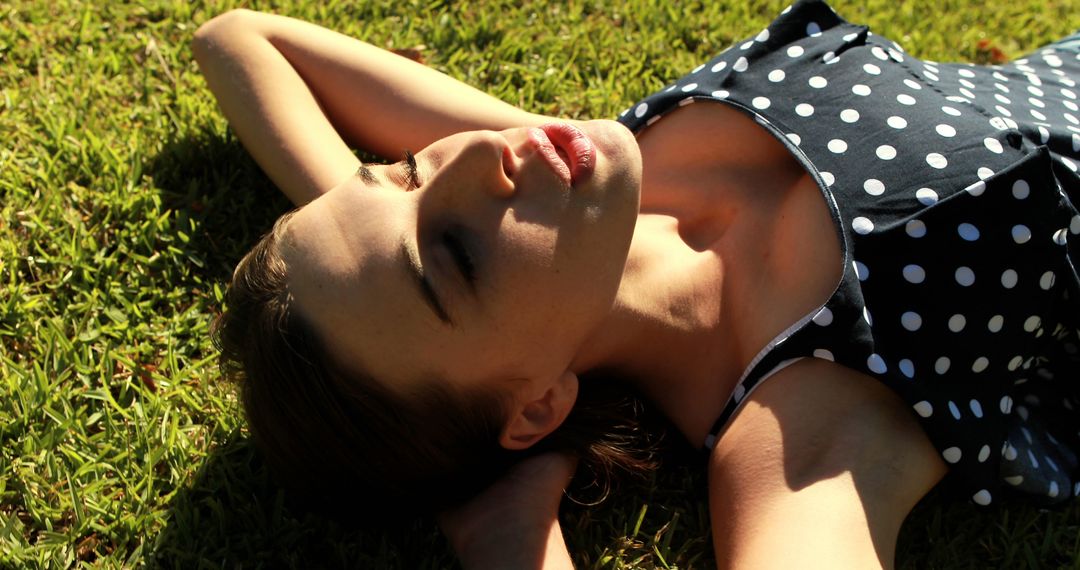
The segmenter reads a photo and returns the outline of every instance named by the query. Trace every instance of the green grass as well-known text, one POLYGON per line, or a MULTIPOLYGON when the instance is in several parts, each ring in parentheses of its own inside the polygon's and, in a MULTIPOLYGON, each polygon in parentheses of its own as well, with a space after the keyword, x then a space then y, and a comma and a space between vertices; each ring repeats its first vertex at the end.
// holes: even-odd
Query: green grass
MULTIPOLYGON (((455 564, 430 520, 422 520, 403 530, 360 533, 290 512, 253 453, 231 387, 218 379, 208 332, 233 264, 287 206, 230 134, 194 63, 187 44, 198 24, 236 4, 160 0, 141 3, 9 0, 0 4, 0 488, 0 567, 151 566, 194 568, 292 566, 435 568, 455 564)), ((579 117, 608 117, 740 38, 758 32, 784 5, 730 0, 714 5, 644 0, 516 6, 516 2, 327 1, 256 3, 247 6, 305 18, 387 47, 420 47, 427 63, 532 111, 579 117)), ((628 487, 602 507, 569 509, 564 525, 579 568, 709 567, 712 563, 701 466, 672 466, 654 480, 628 487)), ((984 510, 965 504, 950 504, 934 495, 919 506, 902 533, 898 559, 901 567, 1080 567, 1080 504, 1047 513, 1023 504, 984 510)), ((840 13, 900 42, 916 55, 941 61, 986 61, 980 39, 1013 57, 1072 31, 1080 22, 1069 0, 993 2, 867 0, 834 4, 840 13)))

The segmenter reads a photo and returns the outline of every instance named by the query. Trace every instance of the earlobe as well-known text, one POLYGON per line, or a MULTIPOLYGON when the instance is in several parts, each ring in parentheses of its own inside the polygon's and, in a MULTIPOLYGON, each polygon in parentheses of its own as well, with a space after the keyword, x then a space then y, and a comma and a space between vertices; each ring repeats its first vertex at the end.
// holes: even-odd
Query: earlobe
POLYGON ((543 391, 539 397, 527 397, 525 401, 519 401, 514 404, 514 408, 500 438, 500 444, 505 448, 511 450, 521 450, 530 447, 555 430, 566 419, 576 400, 578 388, 578 377, 572 372, 566 371, 543 391))

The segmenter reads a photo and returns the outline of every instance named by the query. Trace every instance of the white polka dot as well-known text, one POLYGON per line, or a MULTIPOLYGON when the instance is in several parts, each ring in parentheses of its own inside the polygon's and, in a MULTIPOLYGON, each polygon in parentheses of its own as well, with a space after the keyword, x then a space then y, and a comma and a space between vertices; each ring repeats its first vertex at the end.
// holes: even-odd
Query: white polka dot
POLYGON ((990 332, 997 333, 1002 329, 1004 319, 1002 315, 994 315, 988 322, 987 326, 990 332))
POLYGON ((901 129, 906 128, 908 123, 904 118, 897 116, 890 116, 886 121, 889 126, 897 129, 901 129))
POLYGON ((822 31, 819 25, 815 22, 809 22, 806 27, 806 34, 811 37, 816 37, 821 35, 822 31))
POLYGON ((984 489, 974 494, 972 498, 973 502, 979 505, 984 506, 991 504, 992 498, 990 492, 984 489))
POLYGON ((861 235, 866 235, 873 231, 874 226, 872 221, 865 217, 859 217, 852 219, 852 227, 855 232, 861 235))
POLYGON ((1047 271, 1040 277, 1039 284, 1041 289, 1046 290, 1051 289, 1054 285, 1056 278, 1056 274, 1052 271, 1047 271))
MULTIPOLYGON (((973 372, 978 373, 983 372, 988 367, 989 363, 989 359, 985 357, 979 357, 973 362, 972 369, 973 372)), ((981 409, 979 413, 975 414, 979 417, 981 417, 981 409)), ((978 404, 973 399, 973 405, 978 404)))
POLYGON ((868 309, 869 308, 864 307, 863 310, 863 318, 866 322, 867 324, 871 326, 873 325, 873 321, 871 317, 871 315, 868 309))
POLYGON ((820 175, 826 186, 832 186, 835 182, 835 178, 832 173, 825 171, 821 171, 820 175))
POLYGON ((801 138, 798 134, 794 133, 789 133, 785 136, 796 145, 800 145, 801 143, 801 138))
POLYGON ((960 116, 962 112, 953 107, 949 106, 944 106, 940 109, 945 113, 952 116, 960 116))
POLYGON ((818 76, 812 76, 808 82, 810 87, 814 88, 819 89, 823 88, 827 86, 828 82, 824 77, 818 76))
POLYGON ((732 68, 736 72, 745 72, 748 68, 748 61, 746 57, 739 57, 735 63, 732 68))
POLYGON ((906 280, 911 283, 916 284, 922 283, 925 279, 926 275, 925 270, 920 266, 916 264, 909 264, 902 269, 902 273, 905 279, 906 280))
POLYGON ((880 159, 885 160, 891 160, 897 156, 897 152, 895 148, 889 145, 880 145, 876 150, 876 154, 880 159))
POLYGON ((926 235, 927 231, 925 223, 920 220, 911 220, 905 224, 905 230, 908 235, 913 238, 920 238, 926 235))
POLYGON ((969 223, 962 223, 958 225, 957 230, 961 238, 967 241, 977 241, 980 236, 979 230, 973 225, 969 223))
POLYGON ((811 116, 814 112, 814 107, 811 105, 806 103, 802 103, 796 106, 795 110, 797 114, 803 117, 807 117, 811 116))
POLYGON ((999 93, 994 95, 994 98, 998 101, 1004 104, 1011 104, 1011 100, 1005 96, 999 93))
POLYGON ((1025 199, 1028 197, 1030 190, 1028 183, 1024 179, 1019 179, 1013 184, 1012 189, 1013 196, 1017 199, 1025 199))
POLYGON ((962 451, 957 447, 949 447, 942 451, 942 455, 945 460, 949 463, 953 463, 954 464, 960 461, 962 457, 962 451))
POLYGON ((1018 278, 1017 272, 1012 269, 1006 269, 1002 274, 1001 279, 1001 283, 1005 288, 1009 289, 1013 288, 1017 284, 1018 278))
POLYGON ((681 88, 681 91, 685 92, 689 92, 692 91, 698 87, 698 83, 691 83, 686 85, 681 88))
POLYGON ((883 61, 888 61, 888 56, 884 49, 875 45, 871 50, 871 52, 874 56, 883 61))
POLYGON ((1009 371, 1014 371, 1020 368, 1023 362, 1023 357, 1018 355, 1009 361, 1007 367, 1009 371))
POLYGON ((1071 136, 1072 148, 1074 152, 1076 151, 1080 151, 1080 134, 1074 133, 1071 136))
POLYGON ((933 190, 929 188, 922 188, 917 190, 915 195, 919 202, 928 206, 935 204, 939 198, 937 193, 933 190))
POLYGON ((1046 121, 1047 119, 1046 115, 1038 111, 1033 109, 1029 109, 1029 113, 1037 120, 1042 121, 1046 121))
MULTIPOLYGON (((1055 232, 1052 239, 1058 245, 1067 245, 1067 231, 1064 227, 1055 232)), ((1064 160, 1063 156, 1061 160, 1064 160)))
POLYGON ((964 189, 967 193, 973 196, 979 196, 983 194, 986 188, 986 183, 981 180, 970 185, 964 189))
POLYGON ((740 402, 746 393, 746 387, 741 383, 736 386, 733 392, 733 397, 736 402, 740 402))
POLYGON ((846 142, 841 139, 833 139, 828 142, 827 146, 830 151, 837 154, 842 154, 847 150, 848 146, 846 142))
POLYGON ((1020 224, 1013 226, 1011 232, 1013 240, 1018 244, 1023 244, 1027 242, 1031 239, 1031 231, 1027 226, 1020 224))
POLYGON ((935 82, 939 80, 939 76, 935 73, 932 71, 928 69, 928 70, 924 71, 924 76, 928 79, 935 82))
POLYGON ((727 62, 725 61, 721 61, 714 65, 710 68, 711 72, 718 72, 722 70, 727 67, 727 62))
POLYGON ((946 168, 948 163, 946 157, 938 153, 929 153, 926 158, 926 162, 932 167, 938 169, 942 169, 946 168))
POLYGON ((772 82, 780 82, 784 80, 786 76, 785 72, 781 69, 777 69, 772 71, 768 75, 768 79, 772 82))
POLYGON ((1049 138, 1049 132, 1046 128, 1042 126, 1038 126, 1037 128, 1040 135, 1041 142, 1046 143, 1049 138))
POLYGON ((962 286, 968 287, 974 284, 975 280, 975 275, 973 271, 970 267, 962 266, 955 271, 955 281, 962 286))
POLYGON ((852 263, 857 277, 861 281, 865 281, 869 276, 869 269, 866 265, 859 261, 856 260, 852 263))
POLYGON ((826 349, 815 349, 813 353, 813 357, 821 359, 831 361, 835 361, 835 358, 832 352, 826 349))
POLYGON ((995 110, 1000 114, 1006 117, 1011 117, 1012 115, 1011 111, 1006 108, 1001 106, 1002 105, 997 105, 996 107, 995 105, 995 110))
POLYGON ((940 375, 945 374, 948 370, 951 363, 949 357, 940 357, 935 361, 934 368, 936 373, 940 375))
POLYGON ((957 420, 961 420, 961 413, 957 405, 952 401, 948 401, 948 407, 951 415, 957 420))
POLYGON ((1045 108, 1045 103, 1042 101, 1036 98, 1033 97, 1028 99, 1029 103, 1034 106, 1040 108, 1045 108))
POLYGON ((895 61, 901 63, 905 60, 901 52, 895 49, 890 49, 889 52, 890 57, 895 61))
POLYGON ((966 319, 964 315, 960 314, 955 314, 950 317, 947 325, 950 331, 956 333, 961 332, 965 328, 966 324, 966 319))
POLYGON ((985 462, 989 457, 991 453, 991 449, 989 445, 983 445, 980 449, 977 459, 980 463, 985 462))
POLYGON ((924 400, 917 403, 913 405, 913 409, 923 418, 927 418, 931 416, 933 412, 933 407, 929 402, 924 400))
POLYGON ((789 57, 796 58, 802 56, 804 52, 804 48, 797 45, 795 45, 788 48, 786 53, 789 57))
POLYGON ((1070 221, 1069 229, 1070 233, 1075 234, 1080 234, 1080 215, 1074 215, 1070 221))
POLYGON ((867 96, 871 94, 871 89, 867 86, 863 84, 857 84, 852 87, 852 92, 857 95, 862 96, 867 96))
POLYGON ((908 359, 901 359, 899 362, 899 368, 902 374, 908 378, 913 378, 914 374, 914 365, 912 361, 908 359))
POLYGON ((881 70, 879 66, 869 63, 868 63, 863 66, 865 72, 871 75, 880 75, 881 70))
POLYGON ((980 167, 977 171, 977 176, 982 180, 986 180, 994 175, 994 171, 987 167, 980 167))
POLYGON ((992 138, 985 138, 984 141, 984 146, 992 152, 999 154, 1003 152, 1003 147, 1001 143, 996 139, 992 138))
POLYGON ((742 50, 744 51, 750 48, 754 43, 753 39, 749 41, 745 42, 739 46, 741 51, 742 50))
POLYGON ((944 137, 952 137, 956 135, 956 129, 950 125, 944 124, 940 124, 935 127, 936 132, 940 135, 944 137))
POLYGON ((833 319, 833 314, 831 310, 827 307, 823 307, 812 319, 814 323, 820 326, 827 326, 832 323, 833 319))
POLYGON ((1001 398, 999 405, 1000 409, 1003 414, 1007 414, 1011 413, 1013 402, 1010 396, 1006 395, 1001 398))
POLYGON ((770 33, 768 29, 763 29, 754 39, 759 42, 764 42, 768 40, 770 36, 770 33))
POLYGON ((857 110, 851 109, 845 109, 840 113, 840 117, 844 122, 849 123, 854 123, 858 121, 860 116, 857 110))
POLYGON ((719 90, 711 92, 711 96, 718 99, 725 99, 731 94, 726 90, 719 90))
POLYGON ((869 194, 874 196, 878 196, 884 193, 885 189, 884 184, 880 180, 874 179, 869 179, 864 182, 864 190, 869 194))
POLYGON ((975 74, 969 70, 967 69, 959 69, 958 74, 966 78, 974 78, 975 74))
POLYGON ((1057 483, 1052 480, 1049 484, 1048 492, 1047 493, 1048 497, 1053 498, 1057 497, 1059 493, 1059 488, 1057 483))
POLYGON ((901 94, 896 97, 896 100, 903 105, 908 105, 908 106, 916 104, 916 99, 908 94, 901 94))
POLYGON ((1011 461, 1015 460, 1018 456, 1016 448, 1010 444, 1006 443, 1003 449, 1003 456, 1006 460, 1011 461))
POLYGON ((920 328, 922 324, 922 319, 920 315, 911 311, 901 314, 901 324, 906 330, 914 332, 920 328))
POLYGON ((1000 117, 992 117, 989 122, 991 126, 998 130, 1008 130, 1009 126, 1006 120, 1000 117))
POLYGON ((870 371, 879 374, 883 374, 888 370, 885 362, 879 354, 871 354, 867 361, 867 366, 870 371))
POLYGON ((768 98, 761 96, 754 98, 751 103, 756 109, 763 110, 769 108, 771 104, 771 102, 768 98))
POLYGON ((1040 317, 1034 315, 1025 320, 1023 326, 1024 330, 1028 332, 1033 332, 1041 326, 1041 321, 1040 317))

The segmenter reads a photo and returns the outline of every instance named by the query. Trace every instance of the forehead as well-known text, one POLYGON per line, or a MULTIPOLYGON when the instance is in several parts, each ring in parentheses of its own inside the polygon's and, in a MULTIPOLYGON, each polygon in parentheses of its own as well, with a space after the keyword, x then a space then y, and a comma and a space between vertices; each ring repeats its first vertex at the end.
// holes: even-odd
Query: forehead
POLYGON ((420 301, 408 286, 398 254, 404 233, 401 224, 394 220, 395 211, 379 199, 357 201, 346 198, 325 201, 321 198, 300 209, 280 230, 279 248, 289 272, 288 286, 297 309, 313 326, 330 351, 344 364, 357 366, 366 373, 389 381, 428 374, 415 359, 415 349, 438 340, 432 327, 422 318, 420 301))

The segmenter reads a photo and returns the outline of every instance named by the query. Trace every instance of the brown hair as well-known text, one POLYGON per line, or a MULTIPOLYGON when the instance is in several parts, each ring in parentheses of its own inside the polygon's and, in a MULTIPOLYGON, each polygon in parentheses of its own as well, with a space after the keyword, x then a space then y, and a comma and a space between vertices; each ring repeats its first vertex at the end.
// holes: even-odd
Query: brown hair
POLYGON ((239 263, 225 298, 226 310, 213 324, 214 340, 222 352, 222 372, 239 382, 240 394, 254 441, 277 479, 306 505, 329 514, 356 517, 357 510, 382 517, 437 510, 466 499, 495 480, 512 462, 526 454, 554 449, 579 455, 581 470, 593 474, 583 480, 605 492, 613 472, 645 472, 653 467, 651 446, 636 421, 642 410, 638 400, 608 381, 583 377, 577 403, 564 424, 527 452, 510 452, 499 445, 498 438, 507 416, 501 395, 492 390, 475 390, 465 393, 434 380, 406 398, 390 391, 377 380, 355 372, 356 365, 344 366, 329 354, 312 325, 295 309, 288 287, 288 268, 279 252, 279 239, 291 214, 285 214, 239 263))

